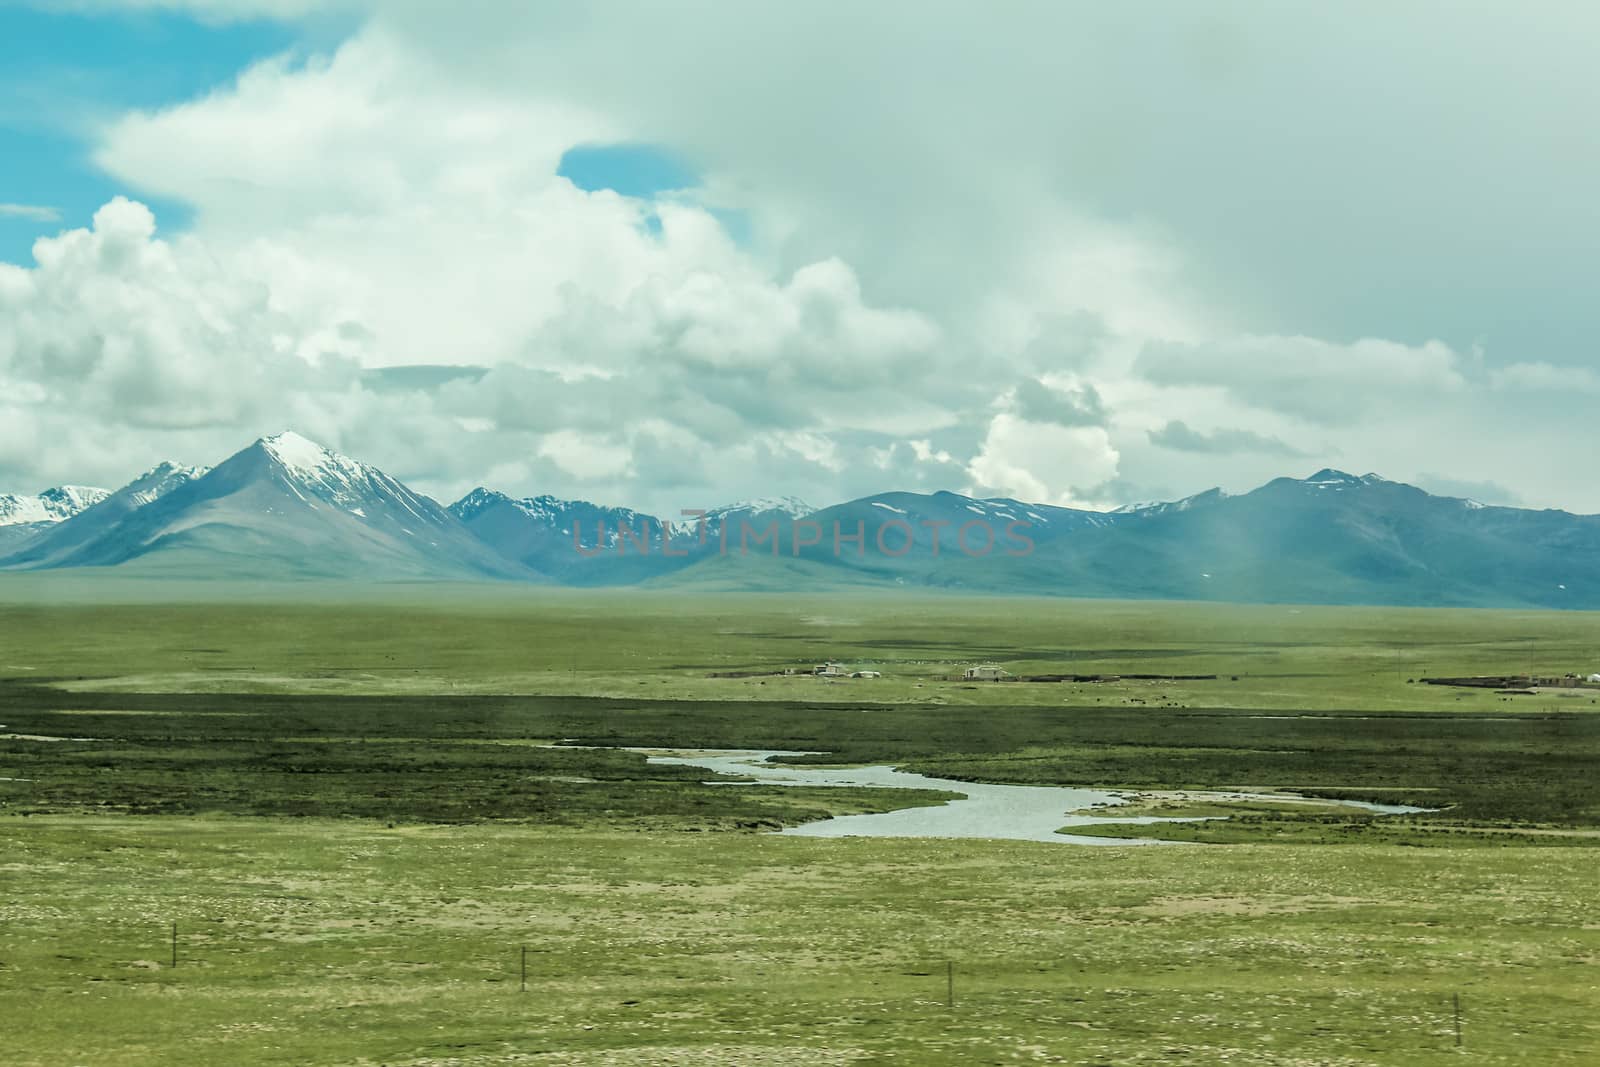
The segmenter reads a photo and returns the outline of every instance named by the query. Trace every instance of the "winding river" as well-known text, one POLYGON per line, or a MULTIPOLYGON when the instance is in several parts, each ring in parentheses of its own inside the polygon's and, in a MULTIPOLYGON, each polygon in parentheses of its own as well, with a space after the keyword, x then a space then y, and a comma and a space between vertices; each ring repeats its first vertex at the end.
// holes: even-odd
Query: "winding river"
MULTIPOLYGON (((841 816, 785 829, 782 834, 818 837, 905 837, 1005 839, 1095 846, 1164 844, 1154 839, 1094 837, 1059 832, 1065 827, 1202 821, 1204 817, 1094 816, 1067 814, 1090 806, 1126 804, 1121 794, 1100 789, 984 784, 928 777, 887 766, 819 767, 773 764, 769 758, 818 754, 759 750, 689 751, 634 750, 647 752, 652 763, 694 766, 725 775, 744 777, 764 785, 829 787, 850 786, 941 790, 965 795, 942 805, 908 808, 884 813, 841 816)), ((1415 813, 1426 809, 1349 801, 1346 805, 1383 814, 1415 813)), ((1289 797, 1242 793, 1206 793, 1210 799, 1285 799, 1289 797)))

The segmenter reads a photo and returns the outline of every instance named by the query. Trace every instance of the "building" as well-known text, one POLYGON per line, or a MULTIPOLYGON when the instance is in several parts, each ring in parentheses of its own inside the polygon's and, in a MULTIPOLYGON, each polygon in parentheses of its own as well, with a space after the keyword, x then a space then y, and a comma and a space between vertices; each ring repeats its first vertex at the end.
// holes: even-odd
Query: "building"
POLYGON ((963 673, 963 680, 998 681, 1011 677, 1010 673, 993 664, 983 664, 966 668, 963 673))
POLYGON ((830 661, 813 667, 812 674, 819 677, 847 677, 848 673, 840 663, 830 661))

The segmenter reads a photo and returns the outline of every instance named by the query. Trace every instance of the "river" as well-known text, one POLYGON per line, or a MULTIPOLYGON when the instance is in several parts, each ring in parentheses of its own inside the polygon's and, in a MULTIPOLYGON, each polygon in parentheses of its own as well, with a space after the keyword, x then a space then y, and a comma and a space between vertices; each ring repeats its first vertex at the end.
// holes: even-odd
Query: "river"
MULTIPOLYGON (((821 767, 773 764, 769 758, 819 754, 760 750, 688 751, 645 750, 653 763, 695 766, 721 774, 745 777, 763 785, 826 787, 852 786, 938 790, 959 793, 965 797, 942 805, 907 808, 884 813, 841 816, 785 829, 781 833, 794 836, 845 837, 849 836, 1005 839, 1094 846, 1164 844, 1153 839, 1094 837, 1058 832, 1069 827, 1202 821, 1197 817, 1114 816, 1095 817, 1068 813, 1098 805, 1117 805, 1127 802, 1119 793, 1099 789, 985 784, 928 777, 887 766, 821 767)), ((1350 801, 1347 805, 1383 814, 1415 813, 1426 809, 1350 801)), ((1289 797, 1241 793, 1207 793, 1209 799, 1285 799, 1289 797)))

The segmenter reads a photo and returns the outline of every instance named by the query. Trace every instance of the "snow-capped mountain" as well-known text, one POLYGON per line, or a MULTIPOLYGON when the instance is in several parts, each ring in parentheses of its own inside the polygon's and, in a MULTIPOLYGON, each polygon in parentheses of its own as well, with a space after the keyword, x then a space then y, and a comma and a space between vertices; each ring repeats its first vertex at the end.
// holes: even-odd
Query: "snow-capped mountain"
POLYGON ((545 495, 518 499, 481 487, 446 508, 383 472, 290 432, 262 438, 212 469, 164 464, 72 516, 46 524, 0 525, 0 566, 11 570, 104 565, 164 576, 553 579, 571 585, 655 584, 688 589, 943 587, 977 592, 1255 601, 1600 607, 1600 517, 1490 506, 1430 494, 1401 482, 1325 469, 1307 478, 1280 478, 1238 496, 1212 490, 1179 500, 1098 512, 945 492, 876 494, 815 511, 793 498, 769 498, 709 509, 702 527, 693 516, 677 516, 667 545, 658 516, 545 495))
POLYGON ((109 490, 91 487, 65 485, 44 490, 35 497, 13 494, 0 494, 0 526, 50 524, 64 521, 111 495, 109 490))
POLYGON ((96 508, 62 524, 57 533, 73 536, 29 545, 25 552, 0 561, 5 566, 108 566, 134 564, 145 570, 273 577, 537 577, 532 572, 490 551, 441 506, 374 468, 320 446, 294 432, 263 438, 197 477, 179 468, 157 469, 100 505, 121 497, 129 507, 119 515, 95 516, 96 508))
POLYGON ((187 466, 167 461, 148 471, 117 493, 118 497, 125 497, 129 510, 157 500, 173 490, 204 476, 211 468, 203 466, 187 466))
POLYGON ((1203 506, 1227 499, 1229 494, 1219 488, 1213 488, 1176 501, 1157 501, 1128 504, 1114 509, 1110 514, 1114 516, 1135 516, 1147 518, 1179 511, 1186 511, 1198 506, 1203 506))
POLYGON ((818 510, 793 495, 755 498, 709 509, 705 516, 707 523, 716 524, 729 518, 742 515, 783 517, 793 519, 804 518, 818 510))
POLYGON ((548 495, 516 499, 505 494, 479 487, 449 507, 453 515, 470 525, 481 525, 482 520, 504 512, 515 513, 527 528, 553 533, 564 538, 580 537, 584 546, 598 544, 613 545, 623 528, 642 536, 647 524, 658 540, 661 521, 655 517, 625 508, 609 508, 582 501, 564 500, 548 495), (603 522, 604 536, 600 535, 603 522))
POLYGON ((91 506, 51 527, 46 528, 24 544, 13 544, 0 559, 0 566, 56 566, 72 558, 75 552, 97 539, 133 512, 206 473, 207 468, 163 462, 91 506))

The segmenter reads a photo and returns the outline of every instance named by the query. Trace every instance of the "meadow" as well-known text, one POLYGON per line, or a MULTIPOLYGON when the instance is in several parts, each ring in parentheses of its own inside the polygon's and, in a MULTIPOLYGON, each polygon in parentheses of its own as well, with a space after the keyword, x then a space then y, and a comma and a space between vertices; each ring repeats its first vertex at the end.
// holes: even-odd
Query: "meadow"
POLYGON ((1518 696, 1419 685, 1423 675, 1583 671, 1600 645, 1600 619, 1584 614, 1419 611, 907 597, 681 597, 419 587, 149 586, 0 579, 0 1006, 7 1064, 970 1064, 1375 1064, 1600 1062, 1600 718, 1585 691, 1518 696), (1226 821, 1152 826, 1138 832, 1191 844, 1095 847, 1020 842, 802 838, 769 831, 834 815, 943 801, 934 792, 706 784, 706 772, 655 763, 618 747, 802 749, 812 762, 885 763, 966 781, 1103 786, 1146 793, 1140 810, 1231 815, 1226 821), (1219 804, 1163 795, 1166 790, 1248 789, 1417 803, 1433 811, 1381 818, 1323 805, 1219 804), (979 660, 1022 674, 1218 675, 1211 680, 984 684, 950 680, 979 660), (885 676, 836 681, 773 673, 829 659, 885 676))

